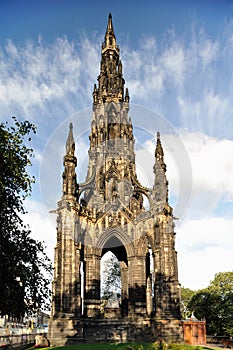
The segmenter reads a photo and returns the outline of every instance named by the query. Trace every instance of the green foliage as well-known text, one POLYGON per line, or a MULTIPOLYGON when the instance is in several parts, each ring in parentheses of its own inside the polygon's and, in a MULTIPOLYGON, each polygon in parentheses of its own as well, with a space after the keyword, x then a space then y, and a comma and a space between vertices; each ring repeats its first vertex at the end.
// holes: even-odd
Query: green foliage
POLYGON ((25 144, 31 141, 30 133, 36 131, 35 126, 27 121, 21 122, 13 117, 14 125, 9 127, 7 123, 0 123, 0 162, 1 166, 0 177, 0 282, 0 314, 4 315, 8 314, 19 318, 27 311, 40 307, 48 299, 49 287, 49 280, 43 276, 42 270, 47 273, 51 273, 51 265, 45 254, 43 245, 30 237, 30 229, 24 225, 22 218, 25 213, 23 202, 26 197, 30 195, 31 191, 31 186, 35 181, 34 177, 30 176, 27 169, 31 164, 31 159, 33 155, 33 150, 25 144))
POLYGON ((120 267, 117 258, 113 254, 104 262, 103 275, 103 280, 102 295, 102 299, 107 300, 111 298, 115 295, 119 298, 121 294, 121 282, 120 267))
POLYGON ((192 313, 192 309, 191 311, 188 307, 190 301, 195 293, 195 291, 193 291, 188 288, 181 287, 181 294, 182 312, 182 318, 185 319, 188 317, 190 317, 192 313))
POLYGON ((233 272, 222 272, 215 275, 215 279, 211 282, 208 288, 201 290, 197 291, 193 296, 188 304, 188 308, 194 312, 195 316, 199 319, 205 319, 206 321, 207 335, 224 335, 233 336, 233 320, 232 316, 233 312, 233 272))
POLYGON ((224 297, 227 294, 233 292, 233 271, 229 271, 231 272, 221 272, 216 274, 214 279, 210 284, 210 289, 215 292, 224 297))
POLYGON ((144 348, 142 344, 131 344, 133 345, 128 345, 127 350, 143 350, 144 348))
POLYGON ((167 345, 164 341, 160 340, 161 341, 157 341, 149 345, 148 350, 166 350, 168 347, 168 343, 167 345))
POLYGON ((209 347, 199 346, 200 345, 195 345, 181 344, 173 343, 168 345, 167 349, 174 350, 203 350, 210 349, 209 347))

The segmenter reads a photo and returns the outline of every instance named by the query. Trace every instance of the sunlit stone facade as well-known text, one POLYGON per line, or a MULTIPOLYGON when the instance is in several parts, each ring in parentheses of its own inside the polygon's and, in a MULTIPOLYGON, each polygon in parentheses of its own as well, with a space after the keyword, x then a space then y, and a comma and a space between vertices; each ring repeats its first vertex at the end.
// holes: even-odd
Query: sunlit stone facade
POLYGON ((110 14, 103 44, 98 81, 94 86, 93 97, 93 112, 90 132, 89 163, 85 183, 77 183, 76 174, 77 159, 75 155, 75 144, 71 124, 66 144, 66 152, 64 157, 63 194, 57 208, 57 241, 55 252, 52 311, 49 326, 49 336, 52 344, 66 344, 78 342, 92 342, 150 340, 154 341, 159 337, 173 340, 180 340, 182 335, 180 320, 180 288, 178 277, 173 214, 172 208, 168 205, 168 185, 164 155, 159 133, 157 135, 157 142, 153 167, 154 173, 154 186, 150 189, 145 187, 139 182, 136 172, 133 127, 129 114, 129 93, 125 85, 119 47, 116 42, 111 16, 110 14), (101 310, 100 289, 100 269, 101 257, 109 250, 118 258, 121 272, 121 300, 119 308, 107 312, 101 310), (150 207, 145 209, 145 197, 150 207))

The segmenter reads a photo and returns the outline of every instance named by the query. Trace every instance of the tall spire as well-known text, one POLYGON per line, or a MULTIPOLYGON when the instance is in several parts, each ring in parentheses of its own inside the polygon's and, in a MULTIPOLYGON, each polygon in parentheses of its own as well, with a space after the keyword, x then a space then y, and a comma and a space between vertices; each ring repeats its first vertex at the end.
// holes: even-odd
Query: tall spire
POLYGON ((165 173, 166 171, 166 164, 164 162, 164 154, 160 138, 160 134, 161 133, 157 132, 157 142, 155 152, 155 157, 157 162, 159 162, 164 170, 165 173))
POLYGON ((73 196, 71 197, 75 198, 77 186, 75 168, 77 164, 77 159, 74 154, 75 150, 75 144, 73 134, 73 127, 72 123, 70 123, 69 128, 69 132, 66 143, 66 155, 65 153, 63 164, 64 164, 63 181, 63 196, 67 197, 73 196))
POLYGON ((105 36, 104 41, 102 45, 102 50, 100 68, 100 73, 98 77, 98 87, 94 84, 93 99, 94 104, 109 102, 128 102, 130 96, 125 97, 124 85, 125 83, 122 72, 122 63, 119 56, 120 52, 119 46, 117 45, 114 31, 113 27, 112 16, 113 15, 109 14, 107 27, 105 36))
POLYGON ((106 36, 110 34, 114 36, 115 37, 113 26, 112 20, 112 16, 111 13, 109 13, 108 22, 106 33, 106 36))
POLYGON ((119 49, 116 45, 116 39, 113 27, 112 18, 111 12, 109 15, 107 27, 106 31, 104 45, 103 43, 102 49, 109 49, 109 48, 117 50, 119 54, 119 49))
POLYGON ((70 123, 69 128, 69 132, 68 137, 66 143, 66 154, 73 155, 74 155, 75 147, 75 145, 73 135, 73 127, 72 123, 70 123))
POLYGON ((155 161, 154 170, 155 178, 153 190, 155 201, 158 205, 164 205, 168 204, 168 182, 166 176, 166 165, 164 161, 164 154, 163 149, 160 138, 160 134, 161 133, 157 132, 157 142, 155 152, 155 161))

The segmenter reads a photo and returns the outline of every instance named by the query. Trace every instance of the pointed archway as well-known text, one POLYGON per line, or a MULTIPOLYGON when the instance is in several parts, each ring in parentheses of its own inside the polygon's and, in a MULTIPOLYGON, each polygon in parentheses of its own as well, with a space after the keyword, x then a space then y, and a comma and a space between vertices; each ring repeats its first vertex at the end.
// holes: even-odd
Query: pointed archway
MULTIPOLYGON (((120 306, 121 312, 121 316, 128 316, 128 293, 129 287, 128 283, 129 279, 128 274, 128 259, 133 253, 133 249, 132 242, 130 242, 129 237, 124 234, 121 230, 117 229, 110 230, 100 237, 100 239, 97 245, 100 249, 101 253, 101 259, 106 253, 111 252, 117 258, 120 268, 121 290, 121 302, 120 306)), ((114 316, 114 312, 112 312, 113 318, 114 316)))
POLYGON ((105 317, 112 317, 112 318, 121 316, 121 305, 122 307, 121 300, 121 273, 120 264, 116 256, 110 250, 102 256, 100 266, 101 271, 100 275, 101 277, 101 281, 100 285, 101 289, 100 296, 101 294, 101 314, 105 317))

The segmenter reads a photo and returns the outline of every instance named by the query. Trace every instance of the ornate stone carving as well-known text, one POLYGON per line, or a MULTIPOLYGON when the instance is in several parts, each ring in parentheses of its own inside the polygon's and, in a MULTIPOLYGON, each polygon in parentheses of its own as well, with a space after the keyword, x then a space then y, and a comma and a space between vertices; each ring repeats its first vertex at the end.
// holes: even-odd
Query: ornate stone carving
POLYGON ((71 336, 73 342, 83 341, 91 328, 96 334, 95 342, 105 335, 108 341, 117 340, 116 332, 110 331, 116 327, 124 329, 127 341, 135 341, 139 335, 146 340, 155 340, 157 334, 175 340, 181 338, 180 317, 180 294, 177 269, 177 261, 174 243, 175 236, 172 209, 168 203, 168 185, 162 144, 158 133, 154 168, 155 178, 153 190, 142 186, 137 178, 135 160, 133 127, 129 114, 129 92, 124 86, 123 70, 110 14, 103 45, 98 84, 94 84, 93 99, 93 112, 90 136, 89 164, 85 183, 77 184, 75 170, 77 164, 72 124, 70 127, 64 160, 63 187, 63 195, 58 204, 57 244, 55 250, 55 268, 53 288, 53 301, 49 332, 52 343, 67 344, 71 336), (120 312, 108 313, 107 320, 101 319, 100 286, 100 260, 107 251, 111 251, 118 259, 121 269, 122 288, 120 312), (150 208, 145 210, 143 200, 144 195, 149 200, 150 208), (122 318, 118 326, 118 320, 110 318, 120 314, 122 318), (145 322, 148 326, 147 332, 144 331, 145 322))

